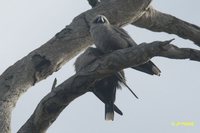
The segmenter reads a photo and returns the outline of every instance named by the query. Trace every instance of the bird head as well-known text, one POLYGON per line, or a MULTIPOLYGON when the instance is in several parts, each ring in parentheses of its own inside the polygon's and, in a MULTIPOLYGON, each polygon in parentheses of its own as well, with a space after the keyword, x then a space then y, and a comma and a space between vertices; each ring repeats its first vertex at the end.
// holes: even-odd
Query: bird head
POLYGON ((97 15, 93 21, 94 24, 109 24, 109 23, 108 19, 104 16, 102 15, 98 15, 98 17, 97 15))

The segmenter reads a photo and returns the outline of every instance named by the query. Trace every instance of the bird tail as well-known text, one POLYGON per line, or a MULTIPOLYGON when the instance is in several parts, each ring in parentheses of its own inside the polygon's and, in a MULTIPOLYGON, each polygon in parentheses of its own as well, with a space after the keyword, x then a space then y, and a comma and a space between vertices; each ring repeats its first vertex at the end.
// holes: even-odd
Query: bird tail
POLYGON ((120 115, 123 115, 122 111, 114 104, 114 111, 120 115))
POLYGON ((144 72, 151 75, 155 75, 160 76, 161 71, 160 70, 152 61, 148 61, 147 63, 134 67, 132 67, 132 68, 142 72, 144 72))
MULTIPOLYGON (((114 104, 114 111, 120 115, 123 115, 122 111, 114 104)), ((104 103, 106 104, 103 97, 98 93, 94 91, 93 93, 104 103)))
POLYGON ((127 85, 125 80, 124 73, 118 72, 116 75, 119 81, 124 84, 133 95, 138 99, 137 95, 133 92, 131 88, 127 85), (123 74, 123 75, 122 76, 122 74, 123 74))
POLYGON ((114 105, 111 103, 106 103, 105 106, 105 120, 110 121, 110 120, 113 121, 114 119, 114 105))

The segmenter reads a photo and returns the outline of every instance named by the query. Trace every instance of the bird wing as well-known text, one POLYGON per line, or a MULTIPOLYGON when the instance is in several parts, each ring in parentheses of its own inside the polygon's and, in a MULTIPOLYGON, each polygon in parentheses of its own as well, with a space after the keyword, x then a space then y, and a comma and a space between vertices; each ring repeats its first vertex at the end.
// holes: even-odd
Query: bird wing
MULTIPOLYGON (((136 69, 136 70, 144 72, 151 75, 155 75, 154 74, 159 76, 161 72, 157 66, 150 60, 151 61, 149 61, 146 63, 142 65, 135 67, 132 68, 135 69, 136 69)), ((130 47, 135 46, 137 46, 136 42, 132 39, 128 33, 123 29, 115 26, 113 26, 114 31, 119 34, 122 38, 126 40, 130 47)))
POLYGON ((161 71, 151 60, 149 61, 144 64, 134 67, 132 67, 132 68, 142 72, 144 72, 151 75, 155 75, 160 76, 161 71))
POLYGON ((124 29, 119 27, 113 26, 114 31, 120 35, 118 36, 120 36, 124 39, 126 40, 130 47, 135 46, 137 46, 137 44, 130 36, 124 29))
POLYGON ((76 60, 74 64, 76 72, 77 72, 84 68, 95 60, 101 55, 103 54, 99 51, 99 50, 95 48, 89 47, 89 48, 85 50, 85 52, 80 55, 76 60))

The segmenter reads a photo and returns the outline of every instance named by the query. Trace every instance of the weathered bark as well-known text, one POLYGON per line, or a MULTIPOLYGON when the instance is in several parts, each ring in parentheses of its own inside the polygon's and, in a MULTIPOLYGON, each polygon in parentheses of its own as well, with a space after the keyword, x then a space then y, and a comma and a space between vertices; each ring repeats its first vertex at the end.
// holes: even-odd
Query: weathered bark
POLYGON ((89 26, 92 18, 98 14, 103 14, 109 17, 109 18, 113 24, 114 21, 116 25, 121 25, 129 23, 143 14, 144 10, 148 5, 150 0, 140 0, 138 3, 138 0, 125 0, 123 1, 119 0, 114 1, 110 1, 106 3, 101 4, 96 8, 87 11, 76 17, 71 24, 65 27, 62 31, 57 34, 50 40, 39 48, 33 51, 28 55, 11 66, 0 76, 0 112, 2 112, 0 115, 0 132, 5 133, 10 132, 10 113, 12 110, 21 94, 36 83, 44 79, 50 75, 54 72, 60 69, 61 66, 76 55, 82 50, 92 44, 92 40, 89 33, 89 26))
POLYGON ((97 6, 97 5, 101 3, 97 0, 88 0, 88 3, 93 7, 97 6))
MULTIPOLYGON (((89 46, 93 43, 91 38, 89 32, 90 23, 94 16, 98 14, 102 14, 106 16, 110 21, 113 25, 121 26, 125 25, 129 23, 138 22, 134 24, 139 26, 149 28, 145 22, 150 19, 155 20, 150 17, 146 17, 146 21, 144 16, 148 16, 145 13, 149 7, 151 0, 110 0, 108 1, 104 0, 103 3, 98 4, 96 7, 83 13, 75 18, 70 25, 67 26, 46 43, 39 48, 33 51, 25 57, 20 60, 13 65, 8 68, 0 77, 0 132, 5 133, 10 133, 10 114, 18 99, 24 91, 25 92, 29 88, 38 82, 44 79, 50 75, 54 72, 60 69, 65 63, 76 55, 82 50, 89 46), (138 19, 142 16, 142 17, 139 21, 138 19)), ((199 32, 199 28, 194 26, 190 26, 194 28, 190 28, 186 29, 182 28, 180 33, 184 33, 184 36, 179 35, 179 32, 172 32, 174 28, 169 28, 169 33, 173 33, 178 35, 184 38, 188 38, 194 42, 199 43, 198 37, 199 32), (189 35, 185 33, 193 33, 193 35, 189 35)), ((159 22, 153 21, 151 22, 156 24, 150 29, 155 31, 159 29, 159 22)), ((160 26, 160 31, 164 31, 168 32, 165 26, 160 26)), ((182 27, 182 23, 177 22, 176 26, 182 27)), ((184 23, 186 28, 191 25, 187 23, 184 23)), ((160 17, 159 16, 158 12, 156 17, 160 17)), ((166 19, 169 19, 168 16, 166 19)))
POLYGON ((32 86, 36 83, 44 79, 56 71, 59 70, 62 65, 73 57, 78 53, 84 48, 85 48, 92 43, 91 39, 89 35, 85 20, 83 15, 80 15, 79 18, 74 20, 71 25, 68 26, 58 34, 45 44, 39 48, 35 50, 28 55, 11 66, 0 76, 0 103, 2 103, 0 106, 0 112, 2 112, 0 116, 0 133, 6 133, 10 132, 10 115, 6 112, 11 112, 17 101, 19 97, 22 93, 27 91, 28 88, 32 86))
POLYGON ((25 124, 19 131, 19 133, 44 133, 47 129, 56 119, 62 110, 72 101, 76 98, 84 94, 89 91, 89 87, 98 79, 104 78, 106 76, 122 69, 132 66, 136 66, 142 64, 146 62, 153 57, 160 56, 169 58, 174 59, 188 59, 196 61, 200 61, 200 51, 192 49, 186 48, 179 48, 169 43, 170 41, 161 42, 158 41, 148 44, 145 43, 133 48, 130 48, 116 51, 102 58, 96 60, 91 64, 86 67, 81 71, 77 73, 73 76, 52 90, 49 94, 44 97, 37 107, 35 111, 29 119, 25 124))
POLYGON ((150 7, 147 11, 140 19, 133 23, 132 24, 136 26, 148 29, 152 31, 159 32, 164 32, 177 35, 182 38, 191 40, 192 41, 197 45, 200 46, 200 27, 197 26, 184 21, 177 18, 173 16, 156 10, 152 7, 150 7))
POLYGON ((10 120, 11 114, 11 109, 9 103, 5 101, 0 101, 0 132, 3 133, 8 133, 6 132, 10 131, 10 126, 11 118, 10 120))

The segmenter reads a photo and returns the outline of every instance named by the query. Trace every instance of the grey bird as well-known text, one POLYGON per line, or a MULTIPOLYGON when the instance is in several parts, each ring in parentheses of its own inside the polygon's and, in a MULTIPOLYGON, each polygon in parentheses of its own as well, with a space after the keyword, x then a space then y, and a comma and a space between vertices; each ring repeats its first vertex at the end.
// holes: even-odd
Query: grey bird
MULTIPOLYGON (((132 39, 124 29, 111 25, 106 17, 102 15, 97 15, 93 21, 92 21, 90 29, 90 33, 92 37, 97 48, 102 52, 106 54, 111 52, 115 50, 131 47, 137 46, 136 42, 132 39)), ((132 68, 146 73, 152 75, 157 75, 159 76, 161 72, 157 66, 151 61, 146 62, 146 63, 132 68)))
MULTIPOLYGON (((121 71, 117 73, 109 76, 100 80, 95 82, 94 86, 91 87, 92 92, 105 104, 105 120, 114 120, 114 111, 121 115, 123 115, 122 111, 114 104, 115 101, 116 89, 121 88, 120 84, 123 84, 130 89, 126 83, 125 82, 124 72, 122 71, 121 71)), ((85 68, 88 64, 89 65, 97 59, 104 55, 99 49, 90 47, 82 54, 76 59, 75 64, 74 62, 76 72, 78 72, 85 68)))

